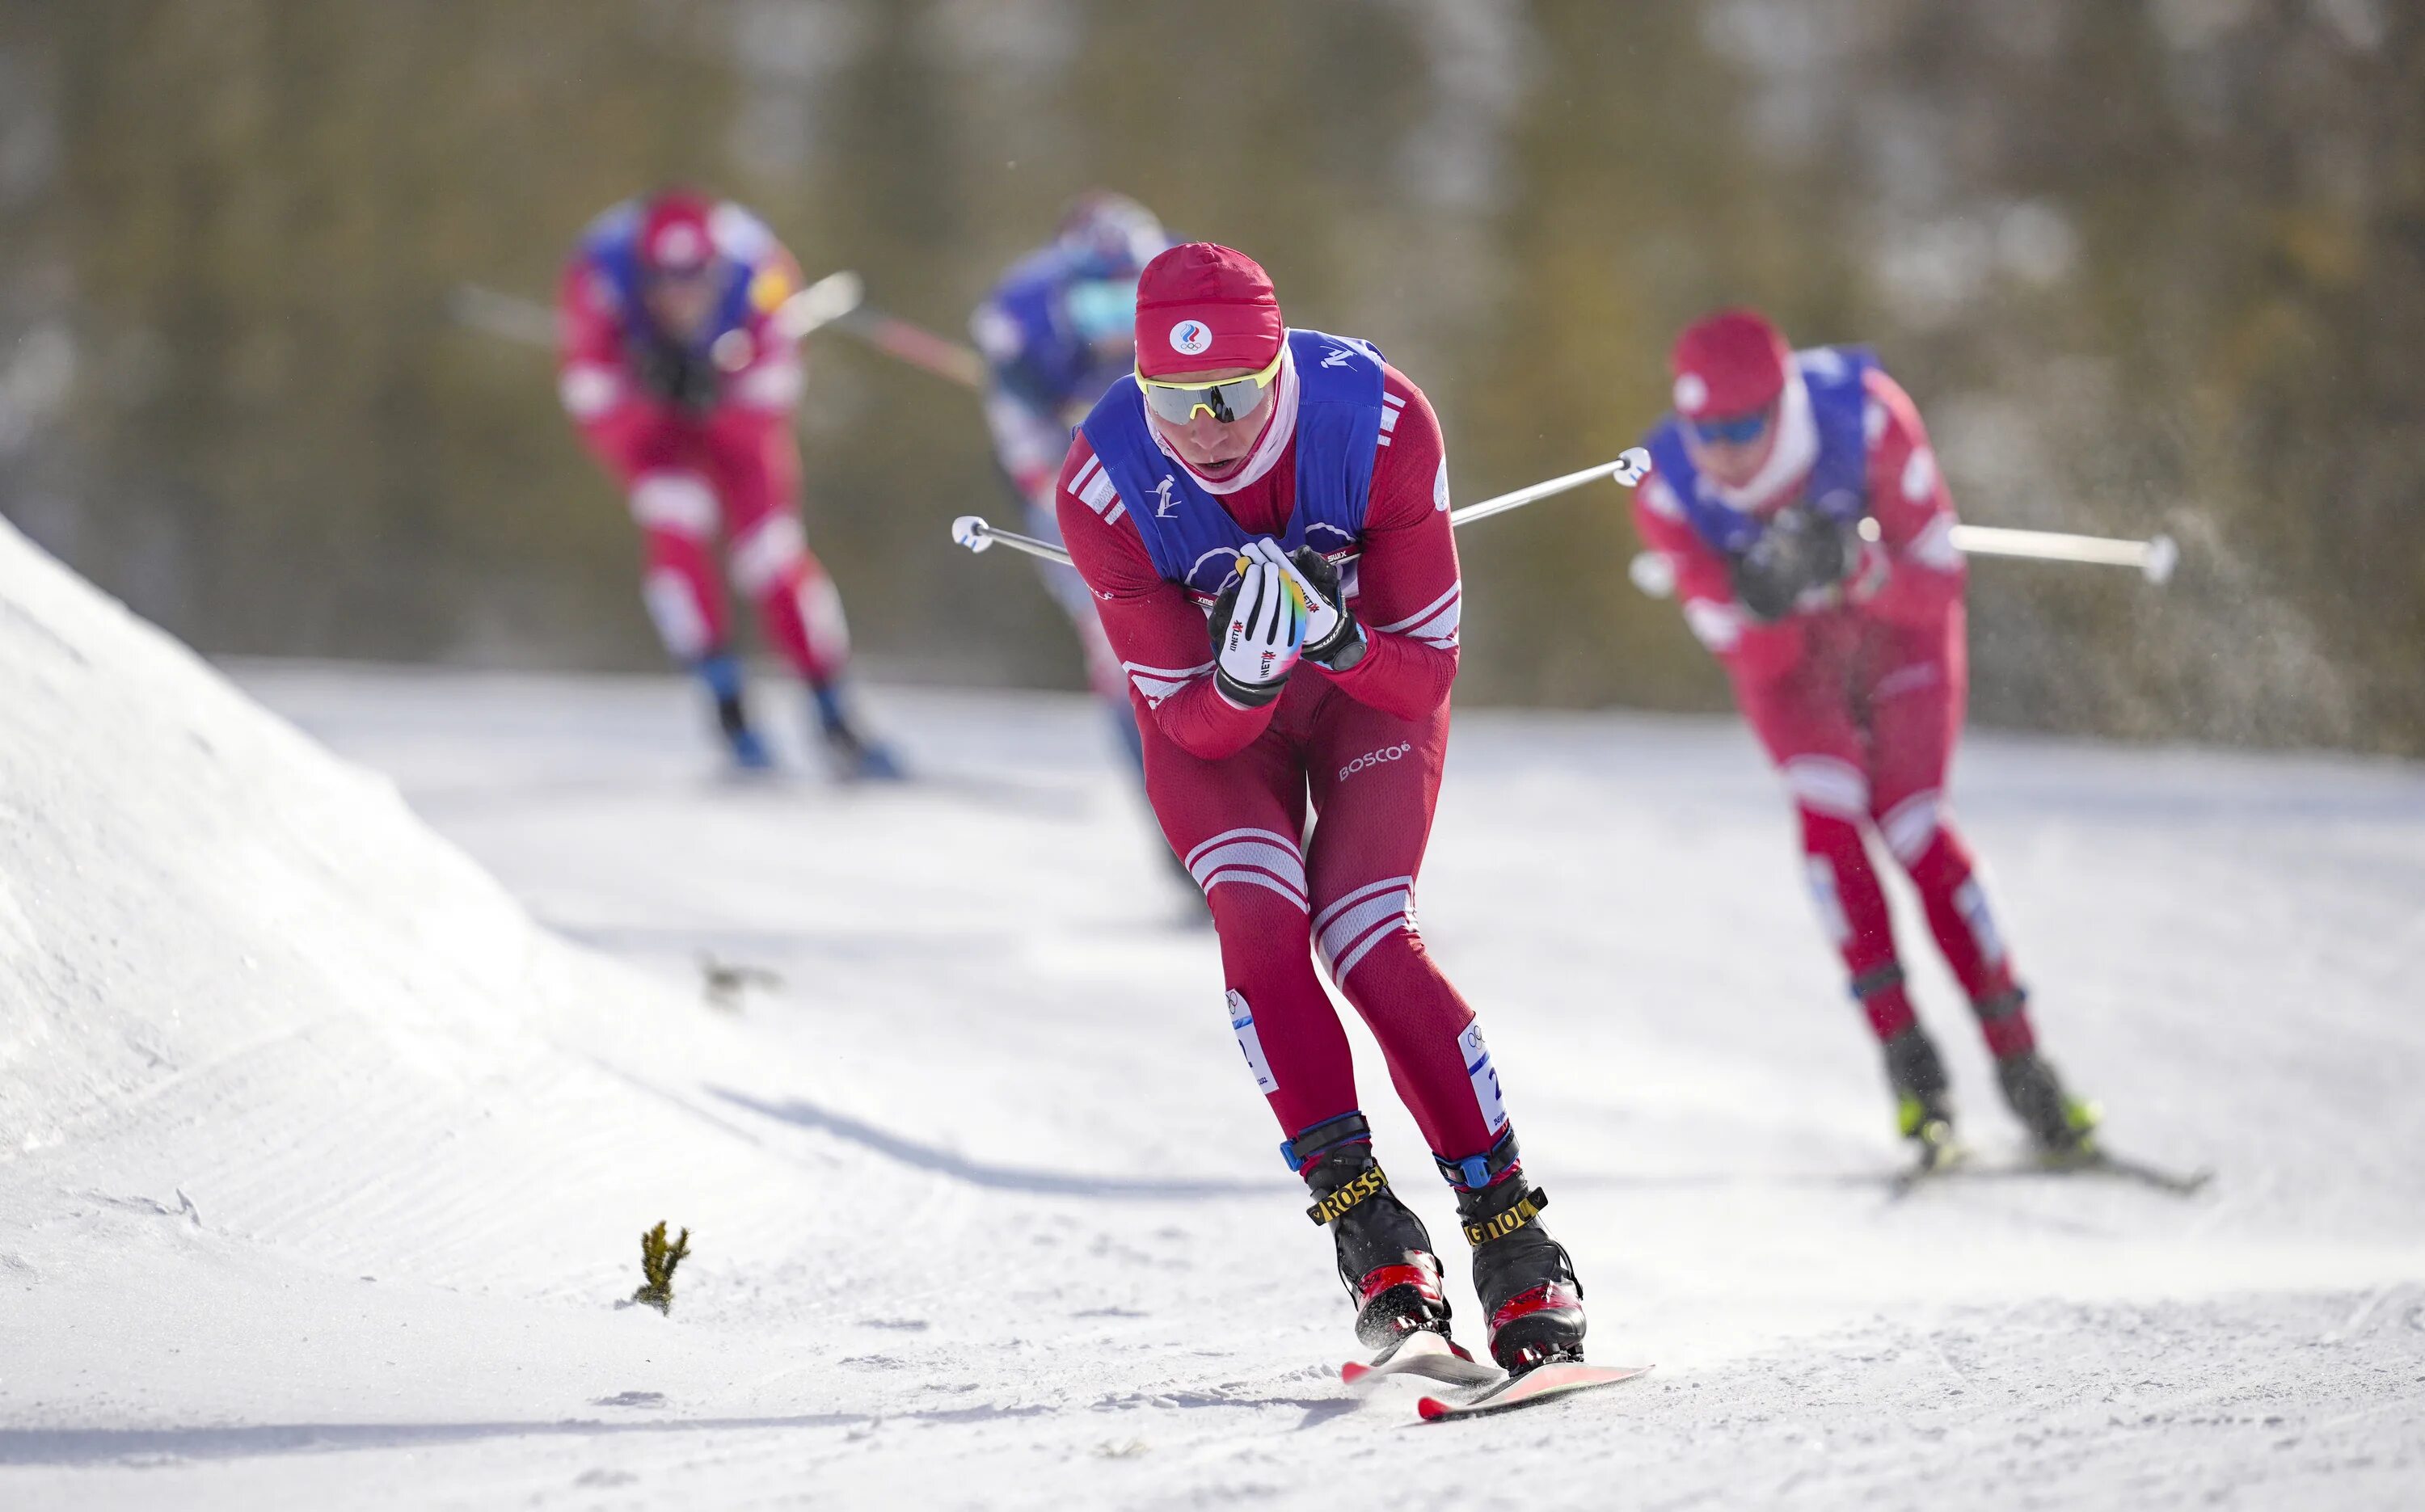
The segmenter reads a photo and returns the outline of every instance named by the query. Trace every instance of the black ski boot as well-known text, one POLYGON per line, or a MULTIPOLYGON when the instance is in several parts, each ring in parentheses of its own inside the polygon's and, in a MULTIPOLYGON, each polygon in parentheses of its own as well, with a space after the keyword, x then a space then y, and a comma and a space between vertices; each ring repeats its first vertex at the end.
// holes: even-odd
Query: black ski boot
POLYGON ((1548 1234, 1537 1217, 1548 1202, 1547 1193, 1529 1185, 1519 1165, 1512 1130, 1486 1155, 1460 1162, 1438 1161, 1456 1190, 1460 1219, 1472 1251, 1474 1287, 1487 1319, 1487 1344, 1494 1361, 1512 1377, 1553 1361, 1582 1361, 1586 1322, 1582 1305, 1582 1292, 1566 1250, 1548 1234))
POLYGON ((1957 1151, 1948 1077, 1935 1043, 1916 1023, 1884 1043, 1884 1056, 1889 1087, 1897 1100, 1897 1121, 1900 1136, 1912 1143, 1919 1168, 1932 1170, 1956 1157, 1957 1151))
POLYGON ((820 738, 826 749, 828 767, 838 781, 898 781, 907 774, 898 757, 888 744, 866 735, 850 711, 838 686, 830 683, 811 687, 820 738))
POLYGON ((772 753, 750 722, 746 697, 744 674, 739 660, 728 652, 717 652, 699 659, 694 669, 711 693, 718 729, 736 772, 762 772, 774 769, 772 753))
POLYGON ((1359 1114, 1348 1114, 1304 1131, 1291 1146, 1322 1149, 1302 1174, 1315 1199, 1308 1217, 1332 1231, 1340 1277, 1357 1309, 1356 1330, 1359 1341, 1375 1349, 1386 1349, 1417 1329, 1449 1336, 1451 1311, 1440 1286, 1441 1267, 1421 1220, 1396 1197, 1371 1149, 1369 1125, 1359 1114))
POLYGON ((760 772, 773 770, 774 762, 771 753, 749 721, 745 705, 737 694, 718 695, 716 702, 717 724, 735 769, 747 772, 760 772))
POLYGON ((2042 1159, 2056 1163, 2089 1159, 2096 1154, 2095 1132, 2100 1121, 2100 1111, 2093 1105, 2075 1098, 2066 1091, 2052 1066, 2032 1050, 2001 1058, 1997 1063, 1999 1082, 2008 1105, 2029 1133, 2042 1159))

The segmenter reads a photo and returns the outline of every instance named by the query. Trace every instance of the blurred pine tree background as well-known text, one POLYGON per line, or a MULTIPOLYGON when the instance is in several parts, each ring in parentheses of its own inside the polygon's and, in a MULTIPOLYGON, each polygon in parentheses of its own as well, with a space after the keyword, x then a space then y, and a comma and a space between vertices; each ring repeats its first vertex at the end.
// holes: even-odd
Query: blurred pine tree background
MULTIPOLYGON (((1137 194, 1181 232, 1242 246, 1271 267, 1293 321, 1371 337, 1429 390, 1446 422, 1457 495, 1468 500, 1611 456, 1661 412, 1673 330, 1713 303, 1762 303, 1802 342, 1869 341, 1920 401, 1967 519, 2182 539, 2186 565, 2162 594, 2125 574, 1990 563, 1973 569, 1975 707, 1991 724, 2150 737, 2425 752, 2425 9, 2395 0, 1330 0, 1206 8, 1145 0, 17 0, 0 8, 0 511, 136 608, 209 650, 546 666, 658 666, 635 592, 634 532, 557 412, 549 360, 450 320, 450 294, 466 281, 546 298, 571 238, 609 201, 676 178, 733 195, 765 215, 811 273, 860 269, 877 304, 953 334, 1005 263, 1047 235, 1065 198, 1096 183, 1137 194)), ((811 527, 879 674, 1075 687, 1074 651, 1030 574, 950 547, 953 515, 1010 513, 971 398, 835 337, 815 343, 804 427, 811 527)), ((1630 527, 1614 488, 1495 520, 1468 533, 1467 702, 1712 708, 1724 689, 1672 612, 1626 585, 1630 527)))

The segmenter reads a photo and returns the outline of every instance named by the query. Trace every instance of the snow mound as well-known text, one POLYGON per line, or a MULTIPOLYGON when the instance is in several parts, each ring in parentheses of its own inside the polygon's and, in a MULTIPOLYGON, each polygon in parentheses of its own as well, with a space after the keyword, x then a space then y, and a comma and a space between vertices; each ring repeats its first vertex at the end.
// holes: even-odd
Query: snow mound
POLYGON ((472 861, 413 819, 390 782, 342 762, 256 705, 193 656, 0 526, 0 964, 9 982, 0 1057, 11 1101, 12 1157, 67 1144, 141 1143, 147 1130, 177 1127, 199 1113, 285 1116, 265 1096, 201 1108, 185 1090, 233 1076, 261 1089, 273 1068, 289 1068, 339 1128, 400 1080, 414 1084, 416 1101, 479 1085, 509 1058, 532 1001, 560 988, 564 963, 542 947, 522 909, 472 861))
MULTIPOLYGON (((766 1173, 753 1147, 593 1058, 617 1043, 644 1064, 675 995, 554 937, 473 860, 414 818, 390 781, 342 761, 249 698, 200 660, 0 525, 0 1275, 26 1279, 39 1312, 54 1317, 81 1298, 163 1328, 204 1295, 224 1300, 251 1285, 290 1294, 261 1305, 284 1317, 312 1310, 296 1290, 379 1277, 423 1287, 609 1302, 637 1283, 634 1235, 651 1220, 736 1217, 766 1173)), ((239 1332, 261 1320, 239 1304, 221 1319, 239 1332)))

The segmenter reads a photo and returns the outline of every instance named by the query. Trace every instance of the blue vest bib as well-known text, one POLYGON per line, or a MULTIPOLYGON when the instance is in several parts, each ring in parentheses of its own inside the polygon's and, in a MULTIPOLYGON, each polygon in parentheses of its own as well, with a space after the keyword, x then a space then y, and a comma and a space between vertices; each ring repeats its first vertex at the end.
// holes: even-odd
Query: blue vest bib
MULTIPOLYGON (((1808 391, 1820 448, 1804 487, 1804 495, 1822 515, 1839 523, 1850 523, 1867 513, 1868 444, 1865 426, 1866 374, 1877 363, 1868 349, 1860 347, 1818 347, 1795 354, 1795 361, 1808 391)), ((1683 438, 1682 422, 1671 413, 1646 438, 1657 470, 1669 485, 1694 531, 1711 547, 1731 556, 1746 550, 1765 530, 1763 519, 1726 505, 1694 466, 1683 438)))
POLYGON ((1068 317, 1068 301, 1074 284, 1110 276, 1099 258, 1055 246, 1035 254, 1014 266, 989 298, 992 312, 1017 328, 1017 355, 1004 358, 1000 365, 1015 374, 1013 388, 1019 397, 1055 413, 1073 403, 1097 399, 1116 381, 1128 377, 1128 358, 1106 364, 1068 317))
MULTIPOLYGON (((1293 329, 1288 336, 1299 393, 1295 431, 1295 491, 1293 510, 1279 545, 1288 551, 1308 544, 1334 558, 1354 550, 1361 539, 1383 409, 1383 362, 1377 348, 1365 341, 1293 329)), ((1233 559, 1251 539, 1213 495, 1196 484, 1189 470, 1160 450, 1150 432, 1141 392, 1133 382, 1120 382, 1108 390, 1080 427, 1118 493, 1160 574, 1207 603, 1215 598, 1233 571, 1233 559)))

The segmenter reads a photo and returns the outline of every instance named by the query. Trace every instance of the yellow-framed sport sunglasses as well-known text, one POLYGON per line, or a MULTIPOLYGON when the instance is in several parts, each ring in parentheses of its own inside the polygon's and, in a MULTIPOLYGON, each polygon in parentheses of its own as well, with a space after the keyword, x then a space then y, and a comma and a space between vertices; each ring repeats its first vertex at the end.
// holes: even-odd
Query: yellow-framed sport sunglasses
POLYGON ((1256 411, 1283 364, 1287 353, 1284 345, 1280 354, 1261 370, 1237 378, 1199 383, 1173 383, 1147 378, 1140 370, 1133 374, 1148 409, 1157 417, 1175 424, 1189 422, 1199 410, 1211 414, 1217 422, 1228 423, 1256 411))

